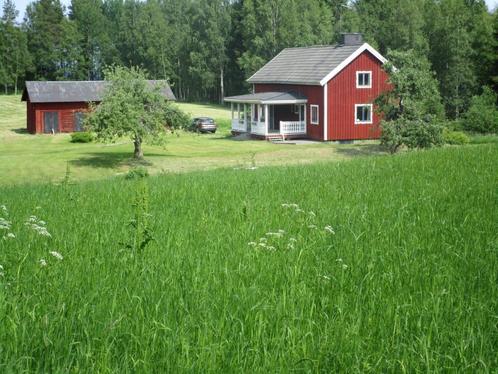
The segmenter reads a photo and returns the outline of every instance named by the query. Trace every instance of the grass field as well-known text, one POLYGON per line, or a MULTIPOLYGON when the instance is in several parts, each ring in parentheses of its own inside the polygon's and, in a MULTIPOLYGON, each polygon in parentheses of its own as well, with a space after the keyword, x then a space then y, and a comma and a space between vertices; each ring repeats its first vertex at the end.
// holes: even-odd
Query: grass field
MULTIPOLYGON (((125 173, 135 164, 130 158, 133 150, 132 143, 126 139, 116 144, 72 144, 68 134, 48 135, 30 135, 24 132, 26 125, 26 109, 19 96, 0 96, 0 185, 10 185, 22 183, 57 182, 63 178, 68 164, 76 180, 101 179, 125 173)), ((214 135, 201 135, 185 132, 170 136, 165 147, 153 146, 145 146, 144 150, 149 170, 152 174, 171 173, 218 168, 247 166, 252 164, 269 165, 308 164, 313 162, 349 159, 356 157, 383 153, 376 144, 354 145, 314 144, 295 146, 277 145, 262 141, 234 141, 229 137, 230 115, 228 110, 220 106, 179 103, 180 107, 193 116, 205 115, 214 117, 220 125, 220 131, 214 135)))
POLYGON ((493 372, 497 371, 498 251, 498 147, 493 144, 413 152, 393 157, 381 157, 299 167, 265 168, 198 172, 131 180, 122 179, 74 184, 0 187, 0 215, 3 219, 0 241, 0 372, 114 372, 119 373, 206 372, 295 372, 493 372), (154 239, 143 250, 139 247, 151 235, 154 239))

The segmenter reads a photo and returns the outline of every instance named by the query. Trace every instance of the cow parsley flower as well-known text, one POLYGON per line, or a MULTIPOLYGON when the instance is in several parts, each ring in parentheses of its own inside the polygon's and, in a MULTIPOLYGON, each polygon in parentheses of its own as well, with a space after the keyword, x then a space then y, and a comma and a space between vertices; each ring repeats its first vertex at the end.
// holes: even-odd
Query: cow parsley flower
POLYGON ((59 260, 63 260, 63 257, 59 252, 55 251, 50 251, 49 253, 54 257, 58 259, 59 260))
POLYGON ((308 228, 313 229, 317 229, 317 226, 313 224, 309 225, 308 224, 308 228))
POLYGON ((14 233, 10 232, 5 235, 3 237, 4 240, 13 239, 17 238, 16 237, 14 233))
POLYGON ((5 215, 8 215, 8 211, 6 205, 2 204, 1 206, 0 204, 0 210, 2 210, 5 215))
POLYGON ((328 232, 333 235, 335 235, 335 232, 333 228, 329 225, 328 225, 324 227, 324 230, 328 232))
POLYGON ((42 259, 39 260, 40 266, 44 267, 48 265, 47 264, 46 260, 42 258, 42 259))
POLYGON ((249 242, 248 245, 254 247, 258 244, 254 242, 249 242))
POLYGON ((0 218, 0 230, 10 230, 11 226, 11 222, 1 217, 0 218))

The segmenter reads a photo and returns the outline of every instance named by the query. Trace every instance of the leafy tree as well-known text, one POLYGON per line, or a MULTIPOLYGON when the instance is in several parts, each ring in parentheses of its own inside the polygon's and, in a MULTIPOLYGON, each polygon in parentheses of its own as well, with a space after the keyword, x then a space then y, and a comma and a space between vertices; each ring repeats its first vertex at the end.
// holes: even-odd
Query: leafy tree
POLYGON ((78 67, 78 75, 82 76, 85 80, 101 79, 102 75, 102 70, 109 55, 110 41, 107 31, 106 24, 106 19, 103 13, 103 7, 102 0, 72 0, 70 8, 69 18, 75 23, 77 44, 78 42, 81 53, 81 61, 78 67))
POLYGON ((3 7, 3 12, 0 24, 0 83, 3 83, 6 94, 9 86, 13 86, 16 95, 19 81, 23 78, 30 66, 30 57, 27 48, 27 41, 25 33, 16 24, 16 18, 18 14, 14 4, 11 0, 6 0, 3 7))
POLYGON ((166 125, 175 126, 179 123, 166 123, 166 115, 169 114, 169 120, 173 119, 180 122, 184 120, 171 116, 172 109, 160 91, 160 86, 153 87, 146 81, 144 71, 138 68, 113 67, 105 72, 106 78, 110 83, 104 95, 102 102, 97 106, 93 106, 91 114, 86 118, 86 123, 90 130, 96 132, 97 138, 103 141, 113 141, 121 137, 130 137, 134 144, 134 157, 138 159, 143 158, 142 143, 147 142, 158 144, 164 143, 166 125))
POLYGON ((380 112, 384 114, 384 119, 381 124, 382 130, 381 143, 393 153, 404 145, 410 148, 425 148, 442 144, 442 128, 438 123, 444 116, 440 96, 438 91, 437 82, 434 77, 427 59, 418 55, 413 50, 405 52, 391 51, 388 55, 389 63, 385 66, 390 76, 389 81, 393 89, 383 93, 376 101, 380 112))
POLYGON ((62 40, 64 36, 64 26, 63 28, 64 15, 62 6, 59 0, 39 0, 28 5, 26 13, 25 26, 27 31, 28 41, 28 49, 34 61, 34 79, 52 80, 56 79, 60 70, 60 64, 64 59, 62 48, 62 40))
POLYGON ((465 130, 482 133, 498 133, 498 111, 497 106, 498 100, 497 96, 489 87, 485 86, 482 90, 482 94, 478 96, 474 96, 471 100, 471 104, 469 109, 464 118, 463 122, 465 130))

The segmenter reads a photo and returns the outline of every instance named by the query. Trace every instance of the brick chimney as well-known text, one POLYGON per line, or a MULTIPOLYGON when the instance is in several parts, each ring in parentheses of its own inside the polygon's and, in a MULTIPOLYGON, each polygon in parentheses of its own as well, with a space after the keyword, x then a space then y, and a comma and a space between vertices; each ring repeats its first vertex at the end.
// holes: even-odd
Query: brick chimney
POLYGON ((360 33, 341 33, 341 44, 346 46, 355 45, 359 45, 363 44, 363 35, 360 33))

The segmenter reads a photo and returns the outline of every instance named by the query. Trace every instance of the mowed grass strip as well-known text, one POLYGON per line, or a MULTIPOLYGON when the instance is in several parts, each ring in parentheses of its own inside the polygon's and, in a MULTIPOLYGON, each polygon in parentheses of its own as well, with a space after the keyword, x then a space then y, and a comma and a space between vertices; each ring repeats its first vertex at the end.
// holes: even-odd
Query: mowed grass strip
MULTIPOLYGON (((26 133, 26 104, 20 101, 20 96, 0 96, 0 185, 7 185, 39 183, 53 183, 62 180, 69 165, 74 180, 81 181, 103 179, 126 173, 136 165, 132 157, 133 145, 130 139, 123 139, 113 144, 92 143, 88 144, 72 144, 68 134, 47 135, 31 135, 26 133)), ((378 144, 342 145, 317 143, 297 146, 277 145, 262 140, 236 141, 230 138, 230 111, 223 106, 202 104, 176 103, 180 108, 193 116, 212 116, 220 126, 216 134, 195 134, 191 132, 180 131, 169 136, 165 146, 145 146, 144 151, 147 167, 151 174, 174 173, 230 167, 240 167, 254 164, 271 165, 307 164, 319 161, 329 161, 340 160, 383 153, 378 144)))
POLYGON ((132 180, 118 179, 110 181, 24 187, 0 188, 0 201, 9 210, 0 214, 9 222, 15 238, 0 239, 0 321, 0 372, 294 372, 489 372, 498 368, 496 315, 498 309, 497 168, 498 149, 494 144, 408 153, 403 155, 299 167, 223 170, 132 180), (134 217, 140 226, 148 219, 154 240, 143 250, 125 249, 132 238, 144 239, 129 221, 134 217), (32 224, 34 220, 46 228, 52 237, 40 235, 32 224), (56 251, 64 257, 61 261, 48 252, 56 251), (24 223, 31 215, 35 216, 28 227, 24 223))

